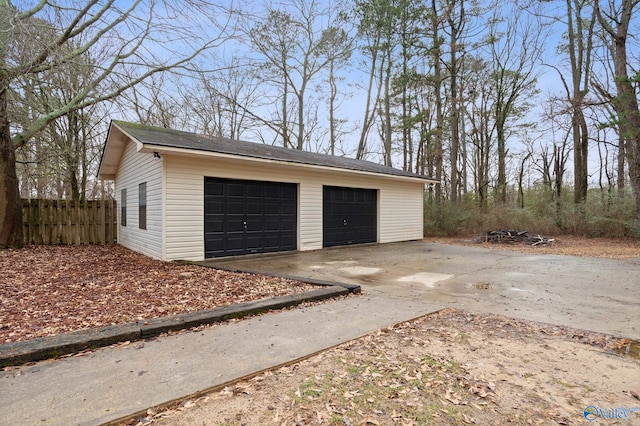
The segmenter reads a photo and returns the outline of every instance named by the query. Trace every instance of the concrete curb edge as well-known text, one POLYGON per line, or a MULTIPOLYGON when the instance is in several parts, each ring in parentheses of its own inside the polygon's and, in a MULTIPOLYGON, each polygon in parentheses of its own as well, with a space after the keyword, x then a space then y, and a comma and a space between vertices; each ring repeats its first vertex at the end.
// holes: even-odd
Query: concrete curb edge
POLYGON ((315 282, 305 279, 306 283, 324 286, 325 287, 307 292, 282 296, 220 307, 212 309, 156 318, 147 319, 136 322, 87 329, 74 332, 3 344, 0 345, 0 368, 18 365, 71 354, 85 350, 102 347, 117 343, 148 338, 165 332, 189 328, 257 314, 269 311, 293 306, 310 301, 318 301, 349 294, 360 292, 360 287, 349 284, 323 283, 315 282))

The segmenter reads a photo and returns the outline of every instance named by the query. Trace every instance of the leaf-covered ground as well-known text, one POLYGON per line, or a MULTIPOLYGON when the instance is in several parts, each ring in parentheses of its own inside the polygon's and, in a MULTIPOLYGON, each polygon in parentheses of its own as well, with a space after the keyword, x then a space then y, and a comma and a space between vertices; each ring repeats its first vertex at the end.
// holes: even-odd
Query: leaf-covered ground
POLYGON ((295 281, 252 274, 226 272, 197 266, 157 261, 116 245, 101 246, 32 246, 17 250, 0 250, 0 344, 73 331, 85 328, 115 324, 217 307, 225 305, 312 290, 313 286, 295 281))
POLYGON ((200 397, 186 400, 164 411, 149 410, 144 417, 131 420, 125 424, 141 426, 151 424, 178 426, 195 425, 363 425, 562 425, 585 424, 585 410, 592 406, 610 413, 613 407, 624 417, 616 420, 597 418, 603 424, 640 424, 640 360, 614 354, 614 350, 629 342, 622 339, 612 339, 604 335, 501 316, 446 309, 415 320, 392 326, 330 349, 303 361, 267 372, 200 397))

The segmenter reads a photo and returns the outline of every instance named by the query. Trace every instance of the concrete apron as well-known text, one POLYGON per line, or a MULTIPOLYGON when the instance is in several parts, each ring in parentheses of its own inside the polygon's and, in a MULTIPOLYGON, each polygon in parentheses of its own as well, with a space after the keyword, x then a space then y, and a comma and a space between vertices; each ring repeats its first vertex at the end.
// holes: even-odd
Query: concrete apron
POLYGON ((518 318, 583 329, 635 339, 640 339, 640 259, 618 260, 565 256, 528 254, 504 250, 457 246, 415 241, 413 242, 346 247, 307 252, 275 255, 262 258, 237 258, 211 262, 225 267, 351 283, 361 285, 363 292, 398 299, 405 299, 448 307, 499 314, 518 318))

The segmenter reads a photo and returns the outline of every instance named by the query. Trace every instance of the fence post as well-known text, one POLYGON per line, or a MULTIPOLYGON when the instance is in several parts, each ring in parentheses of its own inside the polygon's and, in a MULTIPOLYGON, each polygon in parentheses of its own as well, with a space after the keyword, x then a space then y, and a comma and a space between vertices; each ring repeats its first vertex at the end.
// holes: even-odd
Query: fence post
POLYGON ((64 207, 62 200, 57 200, 56 209, 56 217, 57 229, 56 236, 58 244, 63 244, 64 239, 63 212, 64 207))
POLYGON ((42 199, 36 199, 34 213, 37 219, 38 226, 37 229, 37 235, 36 244, 44 244, 43 231, 44 225, 42 215, 42 199))
POLYGON ((66 230, 66 244, 71 244, 73 243, 72 232, 72 217, 71 200, 67 199, 65 201, 65 207, 66 225, 67 223, 66 230))
POLYGON ((30 212, 29 207, 29 199, 22 199, 22 207, 23 229, 23 243, 27 245, 30 244, 30 225, 29 216, 30 212))
POLYGON ((98 228, 99 232, 98 233, 100 244, 104 244, 107 239, 108 231, 108 225, 106 221, 107 217, 106 212, 106 200, 102 199, 99 203, 100 207, 100 214, 101 222, 102 226, 98 228))

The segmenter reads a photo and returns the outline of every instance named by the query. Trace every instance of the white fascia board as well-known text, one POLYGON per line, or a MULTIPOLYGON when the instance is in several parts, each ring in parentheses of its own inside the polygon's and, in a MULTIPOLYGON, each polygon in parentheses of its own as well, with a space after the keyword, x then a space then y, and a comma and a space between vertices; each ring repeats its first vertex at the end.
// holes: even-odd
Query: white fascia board
POLYGON ((149 144, 145 144, 139 151, 145 153, 153 153, 183 156, 183 157, 204 158, 215 158, 228 159, 237 161, 239 160, 264 164, 275 164, 287 167, 293 167, 338 172, 361 175, 380 177, 391 179, 414 182, 419 182, 425 184, 437 184, 438 180, 427 178, 416 178, 412 177, 362 171, 336 167, 322 166, 318 165, 277 160, 221 153, 206 151, 198 151, 190 149, 182 148, 161 146, 149 144))

